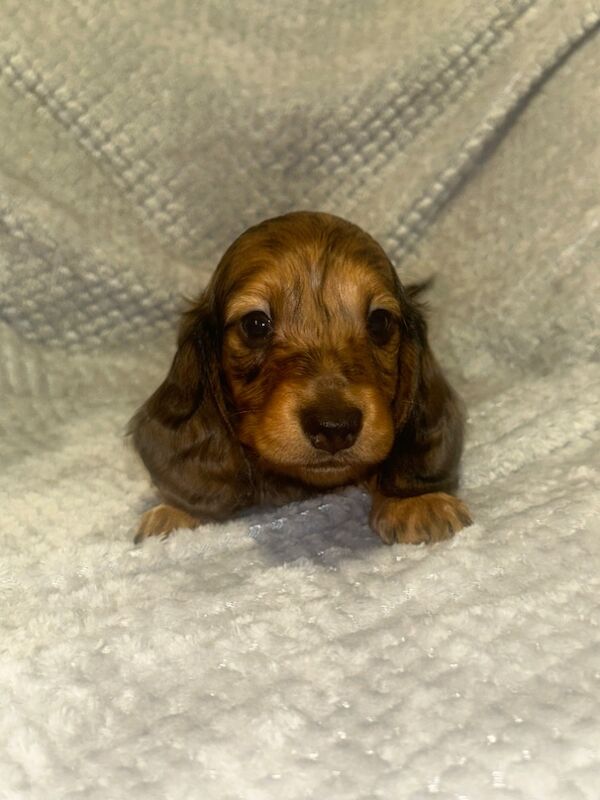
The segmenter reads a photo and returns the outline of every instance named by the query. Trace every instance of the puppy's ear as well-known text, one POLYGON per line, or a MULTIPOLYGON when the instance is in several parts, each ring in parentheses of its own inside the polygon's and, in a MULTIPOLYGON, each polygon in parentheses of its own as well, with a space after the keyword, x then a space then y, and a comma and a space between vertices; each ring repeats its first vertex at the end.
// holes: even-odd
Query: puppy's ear
POLYGON ((435 276, 432 276, 417 283, 407 285, 405 288, 405 293, 411 301, 418 300, 423 293, 429 291, 435 283, 435 276))
POLYGON ((220 518, 229 514, 246 501, 249 490, 249 472, 246 460, 229 424, 220 371, 221 335, 214 302, 210 294, 206 292, 194 307, 183 315, 179 329, 177 350, 166 378, 131 420, 129 427, 134 445, 162 496, 170 503, 202 519, 220 518))
POLYGON ((381 469, 379 483, 382 492, 389 495, 410 496, 431 492, 455 490, 458 484, 458 472, 463 443, 464 416, 461 401, 448 383, 429 346, 426 322, 422 306, 414 299, 424 287, 419 287, 417 291, 406 291, 403 338, 399 352, 399 376, 394 406, 395 422, 397 431, 391 453, 381 469))
POLYGON ((185 423, 203 406, 206 418, 213 417, 211 428, 224 424, 218 413, 221 397, 221 391, 217 364, 220 348, 217 325, 208 297, 203 296, 198 303, 184 314, 180 322, 177 340, 177 350, 166 378, 138 413, 144 412, 169 429, 177 430, 185 423))

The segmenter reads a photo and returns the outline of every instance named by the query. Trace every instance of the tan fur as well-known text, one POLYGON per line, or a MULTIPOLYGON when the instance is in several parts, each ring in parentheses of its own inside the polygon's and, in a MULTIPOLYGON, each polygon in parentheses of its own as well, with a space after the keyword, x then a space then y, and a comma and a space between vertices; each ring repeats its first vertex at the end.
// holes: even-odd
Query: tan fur
POLYGON ((160 504, 150 509, 142 515, 135 538, 135 543, 139 543, 144 539, 153 536, 160 536, 166 539, 175 529, 192 528, 197 527, 199 523, 198 519, 182 510, 166 504, 160 504))
POLYGON ((403 499, 375 494, 369 522, 384 543, 391 544, 396 542, 414 544, 431 543, 447 539, 472 522, 470 514, 464 502, 446 493, 438 492, 403 499))

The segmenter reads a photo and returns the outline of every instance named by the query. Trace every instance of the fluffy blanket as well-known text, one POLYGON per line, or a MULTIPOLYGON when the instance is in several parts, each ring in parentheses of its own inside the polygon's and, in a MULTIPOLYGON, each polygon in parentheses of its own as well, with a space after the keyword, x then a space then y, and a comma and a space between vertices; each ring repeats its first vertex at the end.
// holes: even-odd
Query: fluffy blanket
POLYGON ((0 798, 230 800, 389 798, 596 800, 600 795, 600 577, 598 419, 600 379, 597 355, 600 223, 600 91, 599 4, 594 0, 424 0, 417 2, 343 0, 86 2, 3 0, 0 10, 0 242, 1 519, 0 798), (175 320, 184 296, 200 291, 228 241, 256 220, 301 207, 328 210, 358 222, 382 241, 406 281, 438 275, 430 300, 434 347, 470 408, 463 491, 477 522, 453 541, 432 547, 381 546, 367 528, 367 498, 355 488, 274 511, 252 511, 232 522, 133 547, 136 517, 155 499, 149 481, 123 436, 127 419, 163 375, 173 350, 175 320))

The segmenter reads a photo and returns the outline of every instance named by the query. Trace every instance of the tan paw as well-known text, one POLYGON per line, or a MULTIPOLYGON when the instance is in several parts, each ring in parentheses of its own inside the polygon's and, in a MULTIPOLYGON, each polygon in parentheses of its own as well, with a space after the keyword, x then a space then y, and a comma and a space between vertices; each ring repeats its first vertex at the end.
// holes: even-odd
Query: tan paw
POLYGON ((134 543, 138 544, 150 536, 160 536, 164 539, 167 538, 172 531, 183 528, 194 528, 198 526, 199 520, 182 510, 166 504, 161 504, 149 510, 142 515, 137 532, 134 538, 134 543))
POLYGON ((371 526, 385 544, 391 544, 395 542, 415 544, 435 542, 450 538, 462 528, 472 524, 472 519, 466 504, 457 498, 446 493, 438 492, 407 498, 392 498, 380 497, 375 500, 370 518, 371 526))

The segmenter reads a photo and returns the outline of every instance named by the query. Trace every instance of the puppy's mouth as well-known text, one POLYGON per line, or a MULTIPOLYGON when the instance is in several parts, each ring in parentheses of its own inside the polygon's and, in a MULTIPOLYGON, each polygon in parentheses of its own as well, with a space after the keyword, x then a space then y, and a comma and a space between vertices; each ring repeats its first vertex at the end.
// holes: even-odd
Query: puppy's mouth
POLYGON ((313 463, 307 462, 279 462, 273 465, 283 472, 297 473, 297 472, 321 474, 326 474, 343 473, 353 469, 357 466, 346 461, 327 460, 329 461, 317 462, 313 463))
POLYGON ((312 462, 308 461, 301 464, 288 467, 287 472, 312 485, 324 487, 331 487, 345 484, 355 479, 362 471, 357 464, 349 459, 323 458, 325 459, 312 462))
POLYGON ((333 459, 327 459, 320 462, 303 464, 302 467, 308 471, 314 471, 318 472, 323 471, 325 472, 330 471, 338 471, 345 470, 351 467, 352 465, 346 461, 344 461, 333 459))

